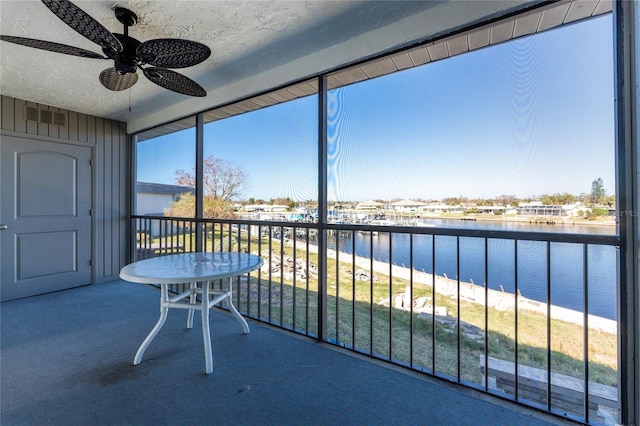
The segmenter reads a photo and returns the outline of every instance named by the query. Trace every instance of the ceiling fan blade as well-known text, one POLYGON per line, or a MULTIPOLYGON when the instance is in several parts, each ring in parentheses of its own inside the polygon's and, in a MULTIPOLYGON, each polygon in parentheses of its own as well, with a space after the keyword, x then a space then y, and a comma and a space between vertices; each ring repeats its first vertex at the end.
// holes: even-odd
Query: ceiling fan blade
POLYGON ((73 3, 67 0, 41 0, 54 14, 69 26, 83 36, 104 48, 111 50, 117 53, 122 51, 123 47, 119 40, 108 30, 101 24, 73 3))
POLYGON ((128 89, 136 83, 138 79, 138 75, 135 73, 130 73, 122 74, 118 73, 115 67, 111 67, 104 70, 100 73, 99 79, 103 86, 108 89, 114 91, 120 91, 128 89))
POLYGON ((150 67, 143 69, 144 75, 154 83, 169 90, 190 96, 203 97, 207 95, 206 91, 198 84, 194 81, 183 75, 168 69, 162 68, 150 67))
POLYGON ((104 56, 94 52, 72 46, 56 43, 35 39, 20 37, 0 35, 0 40, 10 42, 16 44, 48 51, 87 58, 100 59, 109 59, 104 56))
POLYGON ((205 45, 201 43, 193 41, 181 39, 154 39, 142 43, 137 49, 136 54, 138 58, 148 64, 160 67, 169 68, 181 68, 193 66, 206 60, 211 55, 211 50, 205 45))

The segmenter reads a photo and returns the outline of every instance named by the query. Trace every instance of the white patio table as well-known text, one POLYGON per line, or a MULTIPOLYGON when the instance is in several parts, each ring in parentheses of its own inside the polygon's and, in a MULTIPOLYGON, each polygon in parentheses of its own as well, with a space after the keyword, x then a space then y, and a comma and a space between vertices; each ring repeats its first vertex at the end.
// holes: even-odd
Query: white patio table
POLYGON ((160 318, 147 337, 143 341, 134 358, 134 366, 139 364, 145 351, 165 323, 169 308, 188 309, 187 328, 193 328, 193 312, 200 309, 202 320, 202 328, 205 357, 205 370, 207 375, 213 372, 213 363, 209 322, 209 308, 224 300, 233 315, 241 324, 244 334, 250 333, 248 325, 232 303, 232 281, 234 277, 259 269, 264 262, 260 256, 244 253, 228 252, 175 254, 146 259, 129 264, 120 270, 120 278, 130 282, 146 284, 157 284, 161 286, 160 309, 160 318), (190 283, 190 289, 169 298, 168 285, 190 283), (212 289, 212 281, 227 279, 226 289, 212 289), (189 297, 189 302, 180 301, 189 297), (196 301, 199 293, 201 301, 196 301))

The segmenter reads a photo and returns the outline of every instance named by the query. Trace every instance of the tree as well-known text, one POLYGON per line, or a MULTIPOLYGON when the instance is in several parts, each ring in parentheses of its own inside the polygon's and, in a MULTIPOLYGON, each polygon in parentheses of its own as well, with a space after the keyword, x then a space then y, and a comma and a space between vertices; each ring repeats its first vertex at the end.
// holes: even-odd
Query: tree
POLYGON ((502 203, 503 206, 513 205, 514 201, 517 205, 517 199, 515 195, 509 195, 503 194, 498 197, 497 200, 502 203))
MULTIPOLYGON (((203 201, 203 217, 208 218, 233 218, 234 216, 232 205, 231 203, 220 199, 216 199, 211 196, 204 196, 203 201)), ((190 193, 185 193, 178 196, 178 199, 172 203, 171 207, 164 210, 164 215, 171 217, 182 217, 191 218, 195 217, 195 195, 190 193)))
POLYGON ((173 202, 170 207, 164 209, 164 215, 170 217, 178 217, 191 218, 195 217, 195 196, 190 193, 184 193, 179 195, 178 195, 177 199, 173 202))
POLYGON ((546 194, 541 197, 540 200, 544 205, 563 205, 575 203, 576 199, 574 195, 567 193, 558 193, 554 194, 546 194))
POLYGON ((603 200, 603 204, 605 204, 610 207, 612 207, 615 205, 616 201, 616 199, 614 195, 606 195, 603 200))
POLYGON ((295 205, 294 201, 290 199, 292 198, 287 197, 285 198, 281 197, 279 198, 271 199, 269 203, 269 204, 274 205, 285 205, 290 209, 291 209, 296 206, 295 205))
MULTIPOLYGON (((211 196, 215 199, 219 199, 225 201, 230 202, 241 195, 246 188, 247 175, 239 166, 235 166, 231 163, 225 160, 209 156, 203 161, 203 182, 204 186, 203 191, 205 196, 211 196)), ((181 169, 175 171, 175 180, 178 185, 185 186, 195 187, 195 173, 191 173, 181 169)))
POLYGON ((598 178, 592 182, 591 191, 591 202, 597 204, 603 202, 605 197, 605 191, 602 178, 598 178))
POLYGON ((461 197, 450 197, 444 198, 441 200, 442 204, 454 206, 460 205, 462 203, 469 202, 468 198, 460 196, 461 197))
MULTIPOLYGON (((233 199, 239 197, 246 188, 247 174, 240 168, 225 160, 209 156, 203 161, 203 217, 208 218, 234 218, 232 204, 233 199)), ((172 203, 171 207, 164 211, 165 216, 184 217, 195 217, 195 195, 188 193, 180 195, 177 200, 172 203)), ((178 185, 194 187, 196 182, 195 174, 181 169, 175 171, 175 180, 178 185)))

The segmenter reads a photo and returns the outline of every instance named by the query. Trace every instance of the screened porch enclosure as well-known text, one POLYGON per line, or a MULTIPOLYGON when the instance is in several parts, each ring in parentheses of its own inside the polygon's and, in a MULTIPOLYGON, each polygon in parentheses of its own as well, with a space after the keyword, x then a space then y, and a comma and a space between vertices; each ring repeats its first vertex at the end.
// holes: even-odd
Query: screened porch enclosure
MULTIPOLYGON (((208 90, 205 98, 187 99, 141 79, 134 90, 106 94, 84 57, 51 60, 47 51, 1 42, 0 145, 2 149, 0 228, 3 297, 9 281, 48 280, 40 271, 46 263, 58 274, 62 252, 53 244, 20 245, 38 231, 34 226, 18 229, 11 220, 22 213, 44 224, 46 177, 56 166, 35 162, 36 174, 19 167, 20 150, 6 151, 11 139, 21 148, 37 142, 36 156, 63 147, 84 152, 67 183, 83 183, 76 212, 90 227, 79 233, 43 228, 41 233, 58 232, 79 249, 66 251, 67 270, 82 273, 82 284, 62 279, 67 291, 35 287, 27 298, 1 299, 2 424, 145 424, 149 423, 296 424, 550 424, 637 425, 640 421, 640 239, 638 167, 638 1, 536 0, 445 2, 276 2, 254 7, 247 2, 136 3, 142 24, 134 30, 141 41, 174 35, 201 41, 214 52, 206 64, 184 72, 208 90), (157 320, 159 288, 120 281, 118 272, 129 263, 150 257, 199 252, 243 251, 263 257, 262 269, 234 278, 234 303, 252 326, 246 337, 223 306, 211 310, 215 373, 204 375, 201 333, 185 330, 183 315, 172 313, 140 365, 132 366, 135 350, 157 320), (29 185, 12 184, 10 170, 23 170, 29 185), (32 211, 18 195, 21 186, 30 190, 32 211), (269 19, 254 12, 269 9, 269 19), (30 259, 26 267, 13 260, 30 259)), ((75 46, 79 35, 55 18, 40 1, 2 1, 2 35, 29 36, 75 46)), ((114 29, 112 5, 105 1, 77 2, 108 29, 114 29)), ((63 200, 50 188, 48 199, 63 200)))
POLYGON ((521 21, 510 18, 235 102, 133 136, 136 181, 159 185, 183 185, 193 191, 166 205, 163 216, 137 212, 135 195, 131 220, 133 260, 176 253, 239 251, 261 255, 266 263, 260 270, 235 280, 235 306, 247 317, 407 369, 455 383, 561 417, 589 424, 618 424, 622 391, 627 383, 620 331, 622 282, 626 281, 625 216, 619 214, 621 191, 618 164, 624 154, 616 143, 612 15, 595 11, 592 17, 550 30, 516 34, 521 21), (477 36, 511 27, 511 37, 483 45, 477 36))

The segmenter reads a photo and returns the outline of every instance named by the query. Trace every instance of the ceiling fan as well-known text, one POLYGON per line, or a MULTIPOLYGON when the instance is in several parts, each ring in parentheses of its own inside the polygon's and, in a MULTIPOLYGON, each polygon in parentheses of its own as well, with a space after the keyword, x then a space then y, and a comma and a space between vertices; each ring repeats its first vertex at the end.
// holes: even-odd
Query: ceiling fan
POLYGON ((126 8, 118 7, 114 9, 116 18, 124 27, 123 34, 112 33, 101 24, 69 0, 41 0, 58 18, 86 38, 100 46, 105 56, 91 51, 76 47, 42 40, 4 35, 0 35, 1 40, 29 47, 60 53, 94 59, 109 59, 114 61, 114 66, 106 69, 100 73, 99 80, 105 88, 114 91, 126 90, 138 81, 137 69, 141 70, 146 77, 155 84, 172 91, 191 96, 204 97, 207 93, 198 83, 183 75, 169 69, 189 67, 201 63, 210 56, 211 50, 205 45, 191 40, 167 38, 157 39, 141 42, 128 35, 128 27, 135 25, 138 20, 137 15, 126 8))

